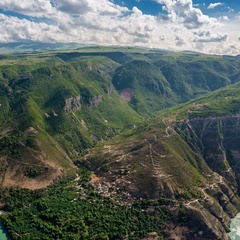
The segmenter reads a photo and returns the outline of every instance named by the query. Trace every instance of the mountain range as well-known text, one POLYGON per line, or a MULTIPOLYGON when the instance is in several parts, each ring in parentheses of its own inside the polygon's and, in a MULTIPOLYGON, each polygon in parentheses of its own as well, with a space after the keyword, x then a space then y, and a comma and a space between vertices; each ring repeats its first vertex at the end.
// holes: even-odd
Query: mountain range
MULTIPOLYGON (((227 56, 207 55, 196 53, 177 53, 161 50, 95 46, 78 48, 74 50, 60 50, 2 54, 0 58, 0 175, 2 196, 0 200, 2 210, 8 213, 1 218, 12 239, 24 239, 25 234, 32 240, 43 234, 41 239, 74 239, 150 239, 152 234, 162 239, 229 239, 228 234, 231 219, 240 209, 239 189, 240 183, 239 152, 240 92, 240 56, 227 56), (52 211, 57 205, 50 205, 59 198, 48 199, 56 195, 66 199, 68 194, 82 201, 105 201, 106 206, 119 210, 123 207, 132 211, 128 219, 133 216, 150 223, 134 230, 129 226, 126 231, 118 229, 118 235, 112 235, 113 229, 104 228, 98 233, 91 232, 92 222, 88 221, 83 210, 81 223, 76 221, 76 229, 64 229, 64 224, 57 221, 64 216, 41 217, 41 211, 47 210, 52 211), (13 202, 17 194, 26 198, 26 203, 13 202), (67 238, 56 231, 71 232, 73 238, 67 238), (72 189, 65 195, 61 195, 59 189, 72 189), (76 181, 80 189, 87 189, 76 195, 76 181), (35 222, 33 215, 27 218, 19 217, 31 213, 39 220, 35 222), (21 222, 26 227, 22 229, 18 226, 21 222), (154 218, 158 224, 151 225, 154 218), (54 226, 59 223, 58 231, 54 226), (48 224, 45 230, 43 224, 48 224)), ((64 202, 58 206, 70 212, 70 207, 64 202)))

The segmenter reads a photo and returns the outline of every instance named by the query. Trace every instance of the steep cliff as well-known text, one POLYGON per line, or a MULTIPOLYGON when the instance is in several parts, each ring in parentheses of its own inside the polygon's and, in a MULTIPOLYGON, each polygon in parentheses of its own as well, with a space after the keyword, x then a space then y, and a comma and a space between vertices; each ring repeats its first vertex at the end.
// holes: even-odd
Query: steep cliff
MULTIPOLYGON (((240 138, 239 133, 240 115, 237 113, 232 115, 220 116, 214 116, 194 118, 190 118, 185 122, 177 123, 175 129, 189 145, 193 151, 202 156, 206 163, 213 172, 215 176, 219 176, 221 182, 217 182, 204 189, 205 199, 206 200, 205 207, 216 219, 218 219, 227 232, 229 229, 229 217, 235 216, 240 207, 238 195, 239 191, 240 175, 239 164, 240 154, 239 150, 240 138), (224 212, 226 213, 224 217, 224 212)), ((221 238, 218 232, 218 238, 215 239, 226 239, 222 234, 221 238)), ((217 230, 221 229, 219 226, 217 230)), ((207 220, 203 222, 208 222, 207 220)))
POLYGON ((239 129, 240 123, 240 114, 233 114, 235 115, 214 117, 198 118, 189 119, 188 123, 178 123, 177 127, 183 131, 183 136, 185 140, 189 143, 193 150, 199 152, 203 157, 210 168, 214 171, 228 179, 231 186, 235 188, 239 186, 240 180, 240 170, 238 166, 240 162, 240 151, 239 147, 240 141, 239 129))

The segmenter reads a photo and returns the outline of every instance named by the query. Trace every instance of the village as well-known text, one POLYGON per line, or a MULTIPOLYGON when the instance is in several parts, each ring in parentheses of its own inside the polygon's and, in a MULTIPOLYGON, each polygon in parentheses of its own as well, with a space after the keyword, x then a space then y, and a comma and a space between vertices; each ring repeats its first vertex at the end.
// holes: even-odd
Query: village
MULTIPOLYGON (((98 177, 93 173, 92 172, 90 183, 91 187, 95 193, 99 194, 100 196, 108 198, 112 200, 118 205, 123 206, 127 206, 131 209, 132 204, 142 200, 142 198, 133 197, 126 189, 126 185, 131 185, 131 181, 124 179, 124 175, 120 176, 120 178, 115 179, 110 182, 108 181, 106 177, 98 177)), ((81 198, 86 198, 88 195, 86 187, 81 184, 80 177, 78 177, 74 180, 75 184, 75 188, 79 191, 78 192, 81 196, 81 198)), ((110 174, 110 175, 119 173, 119 171, 111 169, 105 174, 110 174)), ((126 169, 121 169, 122 174, 126 173, 126 169)))

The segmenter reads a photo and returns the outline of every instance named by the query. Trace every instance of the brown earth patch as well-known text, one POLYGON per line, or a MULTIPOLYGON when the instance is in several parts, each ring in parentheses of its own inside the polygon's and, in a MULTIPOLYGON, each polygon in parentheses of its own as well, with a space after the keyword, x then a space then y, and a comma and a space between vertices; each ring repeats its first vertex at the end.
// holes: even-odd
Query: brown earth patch
POLYGON ((91 179, 91 183, 94 183, 102 180, 103 179, 97 176, 93 173, 92 172, 91 179))

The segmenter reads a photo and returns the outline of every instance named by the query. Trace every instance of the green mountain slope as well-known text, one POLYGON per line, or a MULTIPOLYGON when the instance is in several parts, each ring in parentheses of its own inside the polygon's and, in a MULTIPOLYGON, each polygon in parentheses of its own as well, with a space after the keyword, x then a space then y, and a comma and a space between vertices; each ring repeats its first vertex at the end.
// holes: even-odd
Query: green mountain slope
POLYGON ((142 238, 152 231, 163 238, 175 239, 177 231, 184 240, 193 236, 212 239, 228 239, 226 233, 229 229, 230 218, 236 214, 240 207, 238 192, 240 180, 238 147, 240 142, 238 135, 240 101, 239 94, 239 58, 234 57, 180 54, 127 48, 109 48, 95 47, 70 51, 44 52, 1 56, 0 68, 0 174, 2 197, 2 209, 12 211, 8 217, 4 218, 4 222, 14 239, 20 239, 27 234, 28 238, 33 239, 39 234, 45 239, 52 228, 51 239, 65 238, 67 233, 73 232, 72 239, 120 239, 125 236, 134 239, 142 238), (67 224, 70 218, 69 213, 64 219, 64 212, 82 212, 82 218, 74 214, 75 228, 67 224), (24 194, 29 204, 24 206, 15 199, 15 194, 24 194), (93 221, 108 222, 107 227, 99 226, 95 237, 93 221), (32 191, 4 188, 8 186, 17 186, 41 190, 32 191), (118 223, 112 229, 113 214, 117 215, 118 223), (93 217, 92 210, 101 211, 100 216, 93 217), (24 222, 27 229, 19 228, 19 222, 24 222), (139 223, 129 224, 136 218, 142 219, 139 223), (60 211, 53 215, 58 201, 60 211), (58 187, 52 183, 65 179, 58 187), (126 232, 123 230, 124 222, 128 224, 126 232), (53 188, 40 189, 50 184, 53 188), (62 203, 57 197, 61 191, 62 203), (109 215, 109 220, 101 216, 105 214, 109 215), (89 202, 95 203, 94 207, 89 206, 89 202))
MULTIPOLYGON (((8 179, 8 171, 18 171, 7 167, 11 162, 10 157, 16 162, 20 165, 27 166, 36 165, 36 176, 30 177, 29 182, 36 182, 36 188, 43 172, 50 173, 37 168, 47 167, 50 164, 58 173, 52 175, 52 179, 49 174, 48 185, 53 179, 68 173, 68 168, 73 173, 75 168, 71 160, 75 159, 96 142, 104 138, 108 138, 127 127, 131 127, 135 124, 142 121, 142 117, 124 102, 123 102, 115 91, 111 83, 111 75, 118 64, 105 57, 91 58, 75 61, 68 63, 56 64, 48 66, 48 62, 42 62, 39 66, 25 65, 2 66, 1 95, 1 116, 0 121, 3 145, 3 149, 9 148, 9 144, 5 144, 5 138, 15 138, 16 131, 22 136, 16 140, 16 150, 20 155, 24 151, 29 152, 29 159, 26 159, 26 155, 18 156, 11 156, 8 150, 2 152, 4 170, 2 176, 2 181, 5 186, 10 182, 24 186, 22 182, 14 180, 12 175, 10 174, 8 179), (32 146, 27 146, 27 141, 31 141, 32 146), (39 166, 34 162, 40 159, 39 166)), ((27 184, 27 176, 25 168, 21 172, 23 180, 27 184)))
POLYGON ((169 84, 162 74, 162 72, 149 62, 145 61, 135 60, 123 65, 116 70, 113 79, 112 83, 122 96, 137 112, 142 113, 147 113, 149 114, 157 110, 168 107, 177 101, 177 97, 171 89, 169 84))
MULTIPOLYGON (((92 169, 99 178, 99 182, 109 183, 113 188, 112 197, 117 189, 121 189, 122 199, 127 195, 130 199, 139 198, 156 200, 162 197, 166 197, 172 200, 179 211, 174 220, 174 228, 178 227, 178 234, 183 234, 182 238, 187 238, 202 231, 202 237, 214 239, 228 239, 226 232, 229 228, 229 216, 235 215, 240 206, 240 200, 238 196, 239 182, 239 158, 240 154, 238 148, 240 139, 238 132, 240 107, 239 102, 239 83, 231 87, 224 88, 201 98, 173 109, 140 127, 112 140, 100 144, 83 158, 91 163, 92 169), (180 206, 184 206, 186 217, 182 222, 180 206)), ((168 231, 174 235, 174 230, 170 227, 168 231)))
POLYGON ((223 57, 208 57, 191 55, 189 56, 181 56, 170 60, 172 61, 165 61, 161 60, 156 62, 155 64, 160 67, 161 70, 166 79, 169 81, 174 92, 179 92, 181 99, 185 101, 197 96, 204 94, 208 91, 212 91, 217 89, 228 85, 234 82, 233 79, 236 79, 233 75, 239 72, 239 67, 237 61, 223 57))
MULTIPOLYGON (((64 175, 65 168, 73 173, 75 169, 70 160, 76 159, 100 140, 111 138, 125 129, 134 127, 158 111, 211 91, 238 81, 239 67, 239 59, 232 57, 219 57, 200 55, 191 55, 124 48, 111 48, 93 47, 74 51, 46 52, 2 55, 0 64, 1 88, 0 100, 1 108, 0 124, 3 139, 14 137, 17 131, 22 137, 16 140, 16 151, 21 153, 25 147, 32 159, 41 159, 41 167, 49 164, 44 159, 51 159, 51 170, 56 165, 57 172, 54 176, 64 175), (32 148, 26 145, 27 141, 32 141, 32 148), (34 155, 36 148, 40 156, 34 155), (54 159, 52 152, 57 152, 54 159), (29 134, 30 128, 33 133, 29 134)), ((2 183, 7 179, 7 166, 10 156, 8 151, 3 151, 4 169, 2 176, 2 183)), ((34 160, 25 162, 25 154, 19 159, 14 155, 14 159, 25 164, 22 173, 25 182, 25 167, 34 160)), ((40 177, 44 171, 40 170, 36 176, 40 177)), ((31 180, 37 184, 37 179, 32 178, 31 180)), ((3 146, 8 149, 8 144, 3 146)), ((9 179, 13 179, 11 173, 9 179)))

